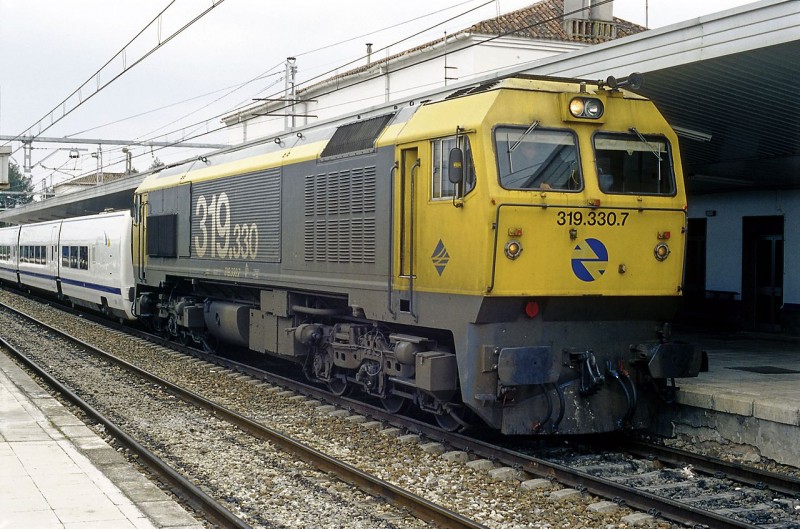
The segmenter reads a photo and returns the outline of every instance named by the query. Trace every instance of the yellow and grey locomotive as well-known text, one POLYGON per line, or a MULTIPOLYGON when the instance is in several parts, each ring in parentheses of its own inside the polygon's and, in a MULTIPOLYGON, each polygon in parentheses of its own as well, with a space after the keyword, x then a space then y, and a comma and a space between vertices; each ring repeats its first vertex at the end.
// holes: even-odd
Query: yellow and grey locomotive
POLYGON ((654 400, 670 392, 669 378, 697 375, 700 357, 690 346, 670 341, 668 324, 681 294, 686 220, 686 201, 675 134, 650 101, 606 83, 515 77, 474 86, 436 100, 299 131, 166 169, 147 178, 137 192, 134 225, 137 315, 180 339, 234 344, 294 362, 309 376, 340 394, 355 389, 380 398, 388 410, 397 412, 410 405, 431 413, 444 428, 457 428, 475 417, 506 434, 602 432, 648 424, 654 400))

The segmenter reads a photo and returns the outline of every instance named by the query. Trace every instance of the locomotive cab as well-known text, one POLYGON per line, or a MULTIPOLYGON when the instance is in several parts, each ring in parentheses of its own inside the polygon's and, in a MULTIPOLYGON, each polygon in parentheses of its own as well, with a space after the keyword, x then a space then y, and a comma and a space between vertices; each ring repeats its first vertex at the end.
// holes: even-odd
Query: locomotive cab
POLYGON ((429 105, 418 112, 420 134, 410 124, 404 131, 407 143, 398 140, 399 168, 395 272, 394 295, 398 297, 398 321, 449 321, 442 325, 452 328, 463 400, 477 415, 506 433, 608 431, 648 423, 653 399, 670 398, 675 389, 666 382, 673 377, 697 376, 701 357, 691 346, 672 342, 664 327, 674 313, 681 295, 686 218, 686 205, 675 135, 650 102, 629 92, 577 83, 555 83, 534 79, 507 79, 498 89, 429 105), (433 308, 445 302, 449 314, 433 308), (440 152, 451 144, 445 163, 440 152), (448 115, 458 116, 458 125, 448 115))

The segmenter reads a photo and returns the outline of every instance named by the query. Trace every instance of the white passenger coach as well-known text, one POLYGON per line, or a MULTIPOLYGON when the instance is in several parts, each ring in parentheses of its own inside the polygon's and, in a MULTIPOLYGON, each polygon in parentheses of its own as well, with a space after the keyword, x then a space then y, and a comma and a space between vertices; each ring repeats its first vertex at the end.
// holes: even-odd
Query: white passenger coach
POLYGON ((18 268, 17 264, 18 260, 18 245, 20 226, 14 226, 0 229, 0 281, 18 283, 18 268))
POLYGON ((135 285, 132 265, 131 216, 128 210, 0 229, 0 280, 16 283, 30 288, 54 293, 64 300, 127 320, 135 319, 132 308, 135 285))

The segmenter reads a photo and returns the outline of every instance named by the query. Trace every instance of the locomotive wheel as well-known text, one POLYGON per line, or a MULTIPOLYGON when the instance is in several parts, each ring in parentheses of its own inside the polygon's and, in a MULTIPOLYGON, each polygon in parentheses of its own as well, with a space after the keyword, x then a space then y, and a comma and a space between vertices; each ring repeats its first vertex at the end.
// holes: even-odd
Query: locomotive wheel
POLYGON ((344 376, 336 376, 334 375, 327 384, 329 389, 334 395, 339 396, 345 396, 349 394, 353 387, 349 384, 344 376))
POLYGON ((397 414, 403 412, 408 406, 409 401, 406 398, 395 395, 391 395, 391 396, 381 399, 381 402, 385 410, 393 414, 397 414))
POLYGON ((436 414, 435 417, 437 423, 441 429, 450 432, 455 432, 466 426, 465 420, 466 413, 464 408, 458 408, 442 414, 436 414))
POLYGON ((206 353, 212 354, 216 354, 217 350, 218 343, 216 339, 212 337, 208 336, 203 338, 201 342, 203 349, 206 353))

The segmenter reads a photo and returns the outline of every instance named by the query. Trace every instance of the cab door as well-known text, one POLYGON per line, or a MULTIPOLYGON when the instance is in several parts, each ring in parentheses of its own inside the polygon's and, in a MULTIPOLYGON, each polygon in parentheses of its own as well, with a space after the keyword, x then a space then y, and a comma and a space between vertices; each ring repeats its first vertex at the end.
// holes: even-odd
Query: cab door
POLYGON ((393 267, 394 286, 393 305, 399 316, 417 321, 422 317, 429 318, 441 316, 441 299, 436 294, 484 295, 485 291, 486 240, 490 237, 489 225, 479 205, 471 152, 466 154, 469 177, 465 177, 465 193, 448 179, 448 161, 450 152, 457 144, 463 149, 468 143, 465 137, 458 138, 454 135, 400 146, 397 153, 398 164, 395 185, 395 257, 393 267))
POLYGON ((412 145, 399 148, 399 158, 398 177, 395 182, 396 210, 395 220, 396 234, 394 273, 394 295, 391 301, 393 313, 401 313, 401 317, 411 316, 416 322, 418 317, 415 311, 414 294, 416 274, 418 242, 415 238, 420 220, 420 206, 424 201, 424 196, 420 192, 420 170, 423 163, 421 159, 419 146, 412 145))

